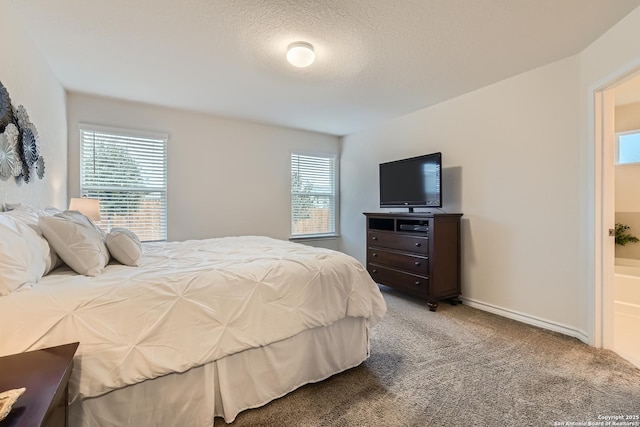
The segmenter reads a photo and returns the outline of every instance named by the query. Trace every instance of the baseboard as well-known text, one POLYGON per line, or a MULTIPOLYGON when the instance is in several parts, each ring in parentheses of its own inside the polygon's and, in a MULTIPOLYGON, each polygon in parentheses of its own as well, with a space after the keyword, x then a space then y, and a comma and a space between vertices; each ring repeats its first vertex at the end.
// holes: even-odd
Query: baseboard
POLYGON ((538 318, 533 316, 479 301, 463 297, 460 297, 466 305, 475 308, 528 324, 556 332, 576 338, 589 345, 589 338, 585 332, 561 324, 538 318))

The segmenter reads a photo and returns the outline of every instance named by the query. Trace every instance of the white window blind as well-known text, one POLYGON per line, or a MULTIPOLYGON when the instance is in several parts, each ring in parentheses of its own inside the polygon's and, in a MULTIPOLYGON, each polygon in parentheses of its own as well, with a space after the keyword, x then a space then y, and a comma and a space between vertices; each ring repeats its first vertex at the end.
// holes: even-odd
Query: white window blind
POLYGON ((101 220, 95 223, 107 231, 117 227, 123 227, 131 230, 143 241, 166 240, 167 135, 85 125, 80 125, 80 154, 81 194, 100 200, 101 220))
POLYGON ((306 155, 291 153, 291 201, 292 237, 305 237, 329 235, 335 235, 336 231, 336 160, 335 156, 306 155))

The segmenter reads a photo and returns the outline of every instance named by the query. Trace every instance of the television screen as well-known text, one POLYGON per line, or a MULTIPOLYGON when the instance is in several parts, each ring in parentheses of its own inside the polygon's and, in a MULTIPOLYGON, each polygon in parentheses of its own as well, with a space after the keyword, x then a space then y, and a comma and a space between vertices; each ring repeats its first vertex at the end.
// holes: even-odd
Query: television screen
POLYGON ((409 207, 410 212, 415 207, 431 207, 438 208, 442 207, 441 152, 379 164, 380 193, 380 207, 409 207))

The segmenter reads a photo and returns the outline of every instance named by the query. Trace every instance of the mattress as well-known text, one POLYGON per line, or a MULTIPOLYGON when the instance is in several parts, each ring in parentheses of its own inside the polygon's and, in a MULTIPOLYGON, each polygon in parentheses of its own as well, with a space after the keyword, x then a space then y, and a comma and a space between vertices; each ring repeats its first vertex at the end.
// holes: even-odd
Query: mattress
POLYGON ((98 396, 128 386, 173 373, 182 373, 234 354, 289 339, 308 329, 328 326, 344 318, 362 318, 368 328, 374 325, 386 311, 385 303, 376 285, 359 262, 340 252, 257 236, 238 237, 146 244, 140 268, 112 264, 98 277, 81 276, 65 268, 54 271, 35 285, 24 288, 0 298, 1 355, 10 354, 75 341, 80 342, 70 383, 70 401, 98 396))

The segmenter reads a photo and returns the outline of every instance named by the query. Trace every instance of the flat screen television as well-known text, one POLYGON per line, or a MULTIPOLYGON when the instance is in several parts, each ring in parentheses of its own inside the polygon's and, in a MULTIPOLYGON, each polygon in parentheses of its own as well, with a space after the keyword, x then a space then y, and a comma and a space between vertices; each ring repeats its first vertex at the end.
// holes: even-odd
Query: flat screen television
POLYGON ((441 152, 430 154, 379 164, 380 200, 380 208, 409 207, 409 212, 413 212, 413 208, 442 208, 442 186, 441 167, 442 157, 441 152))

